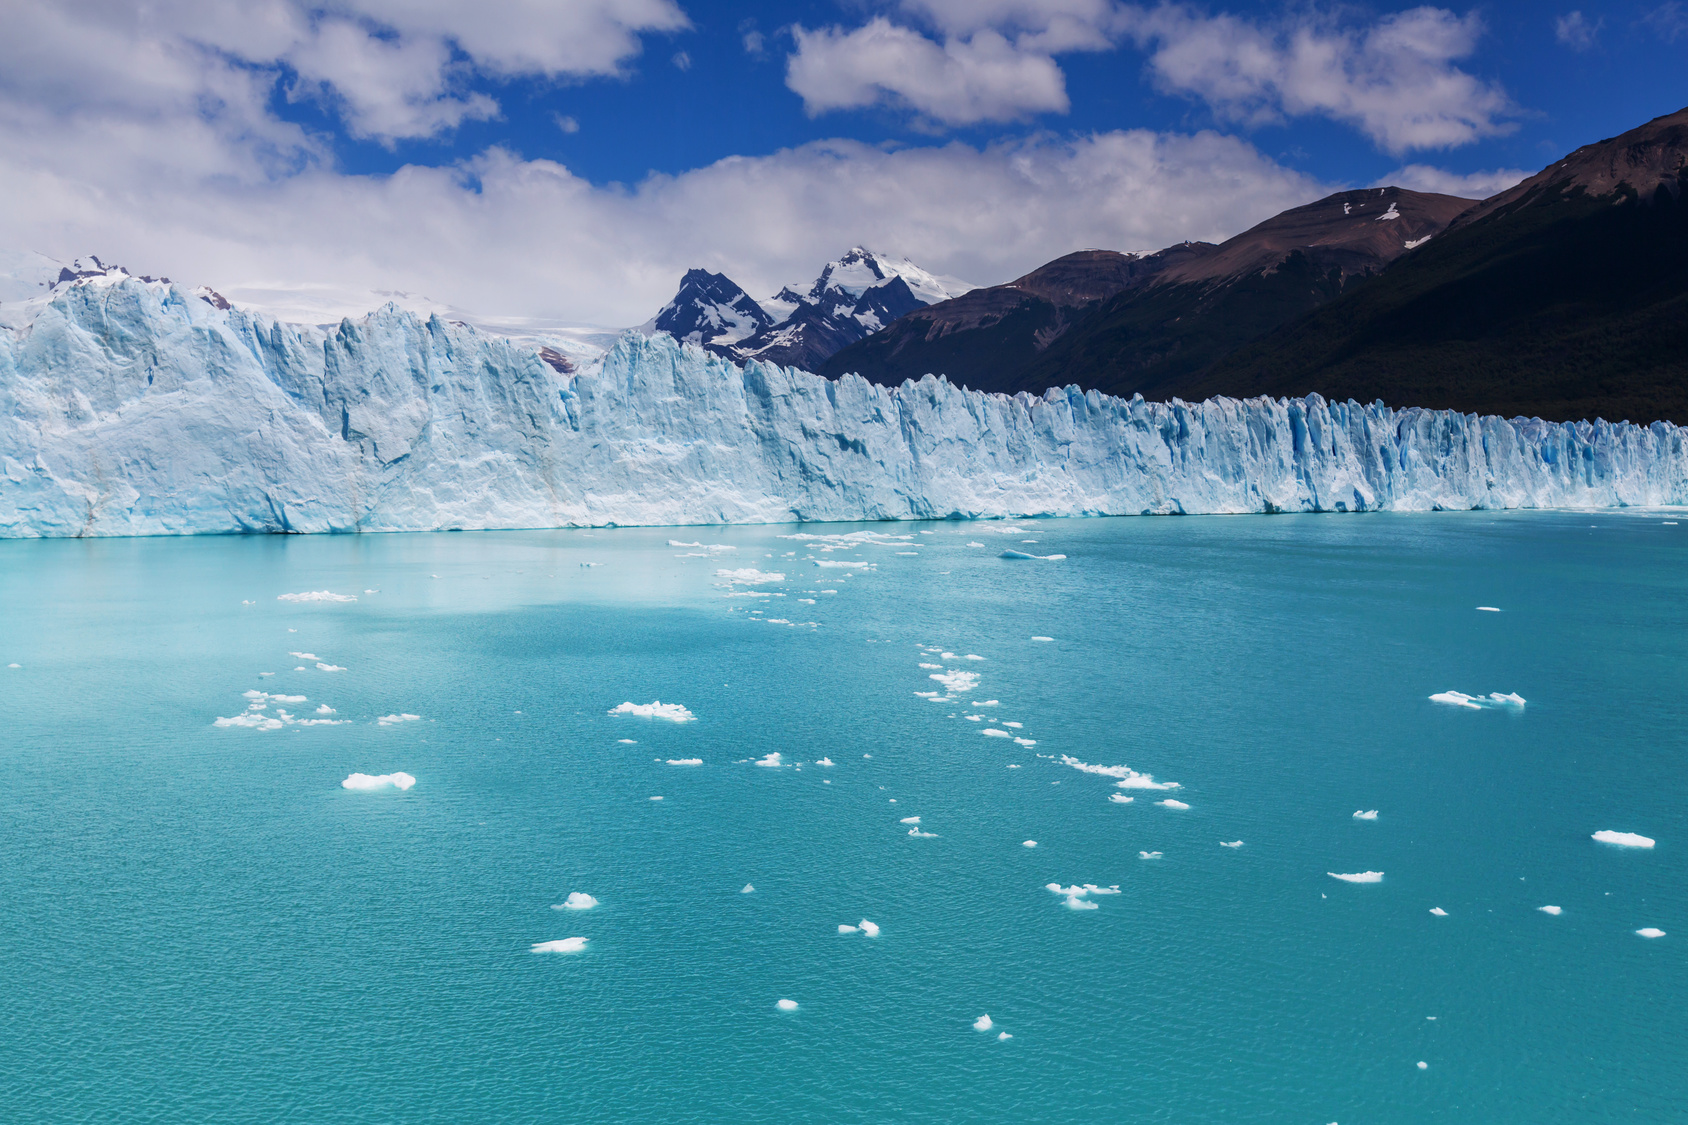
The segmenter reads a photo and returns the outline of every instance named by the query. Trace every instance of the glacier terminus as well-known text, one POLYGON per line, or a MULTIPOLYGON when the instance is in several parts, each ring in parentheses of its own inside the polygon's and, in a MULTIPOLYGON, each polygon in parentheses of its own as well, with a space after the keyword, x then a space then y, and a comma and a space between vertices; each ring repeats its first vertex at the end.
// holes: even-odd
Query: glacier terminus
POLYGON ((977 393, 935 375, 886 389, 853 375, 834 380, 753 360, 741 366, 665 336, 626 335, 605 354, 559 372, 528 345, 392 306, 328 327, 284 323, 156 281, 114 273, 61 284, 0 333, 0 537, 379 531, 1149 514, 1660 506, 1688 503, 1688 447, 1681 427, 1604 422, 1553 423, 1319 398, 1151 402, 1057 388, 1038 396, 977 393))

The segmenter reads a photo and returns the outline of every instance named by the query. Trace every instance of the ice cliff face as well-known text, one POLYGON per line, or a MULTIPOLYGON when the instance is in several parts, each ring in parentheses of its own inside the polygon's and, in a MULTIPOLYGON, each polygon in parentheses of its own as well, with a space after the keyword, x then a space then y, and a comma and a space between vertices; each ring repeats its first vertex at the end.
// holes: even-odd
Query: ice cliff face
POLYGON ((1158 404, 1062 390, 1011 397, 970 392, 933 377, 891 389, 751 362, 744 369, 663 337, 625 339, 598 365, 563 375, 526 347, 391 307, 329 330, 285 324, 217 306, 167 283, 107 276, 61 286, 26 326, 0 333, 0 536, 41 536, 429 529, 1104 514, 1643 505, 1688 503, 1688 442, 1674 425, 1557 424, 1300 399, 1158 404))

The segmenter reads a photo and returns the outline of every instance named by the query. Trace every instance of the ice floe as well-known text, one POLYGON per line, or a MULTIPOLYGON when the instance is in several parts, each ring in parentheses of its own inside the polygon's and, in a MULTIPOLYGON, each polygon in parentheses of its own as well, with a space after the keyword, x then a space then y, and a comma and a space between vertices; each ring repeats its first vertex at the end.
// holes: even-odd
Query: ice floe
POLYGON ((1110 794, 1108 798, 1111 803, 1117 803, 1124 804, 1133 803, 1135 798, 1121 794, 1110 794))
POLYGON ((972 706, 979 707, 991 707, 999 705, 999 701, 994 699, 982 701, 972 701, 972 706))
POLYGON ((1054 638, 1047 636, 1032 636, 1030 639, 1035 642, 1053 642, 1054 638))
POLYGON ((295 593, 287 593, 277 596, 277 600, 298 603, 314 603, 318 602, 335 603, 354 602, 358 600, 356 595, 347 595, 333 593, 327 590, 295 593))
POLYGON ((633 745, 637 745, 637 740, 623 738, 616 741, 620 744, 633 745))
POLYGON ((1326 872, 1330 877, 1346 882, 1363 884, 1380 883, 1384 877, 1384 873, 1380 871, 1367 871, 1355 873, 1346 873, 1326 872))
POLYGON ((973 654, 967 654, 962 658, 971 661, 984 661, 986 658, 981 655, 973 654))
POLYGON ((592 895, 581 892, 571 892, 563 903, 551 908, 556 909, 584 910, 593 908, 599 905, 599 901, 592 895))
POLYGON ((319 659, 316 654, 296 651, 291 651, 287 654, 297 659, 315 661, 319 659))
POLYGON ((990 737, 1003 738, 1010 738, 1012 737, 1008 731, 995 728, 987 728, 980 731, 982 735, 990 737))
POLYGON ((742 889, 740 893, 743 894, 755 893, 755 889, 753 885, 748 882, 742 889))
POLYGON ((973 1022, 972 1026, 974 1030, 981 1032, 990 1032, 994 1027, 994 1023, 989 1015, 986 1013, 973 1022))
POLYGON ((1109 766, 1090 764, 1064 754, 1059 758, 1063 764, 1083 772, 1120 779, 1116 782, 1118 787, 1128 789, 1165 790, 1180 789, 1181 785, 1175 782, 1155 782, 1152 775, 1137 772, 1126 766, 1109 766))
POLYGON ((920 823, 921 818, 918 816, 913 816, 900 819, 900 823, 906 825, 915 825, 920 823))
POLYGON ((1497 613, 1502 611, 1498 607, 1486 606, 1478 606, 1475 610, 1485 612, 1493 612, 1497 613))
POLYGON ((1051 561, 1059 561, 1067 558, 1066 554, 1054 554, 1042 556, 1015 550, 1004 550, 999 557, 1005 559, 1051 561))
POLYGON ((1172 798, 1169 798, 1154 802, 1155 804, 1167 808, 1177 810, 1186 810, 1190 808, 1188 804, 1172 798))
POLYGON ((1550 915, 1557 916, 1563 913, 1562 907, 1555 905, 1545 905, 1537 908, 1538 911, 1550 915))
POLYGON ((377 722, 379 726, 389 726, 407 722, 420 721, 421 716, 411 713, 396 713, 378 717, 377 722))
POLYGON ((678 722, 696 721, 696 716, 683 705, 654 701, 649 704, 637 704, 630 702, 624 702, 609 710, 608 715, 629 715, 678 722))
POLYGON ((908 835, 912 837, 921 838, 935 838, 939 834, 923 831, 917 827, 909 829, 908 835))
POLYGON ((530 948, 532 953, 576 953, 584 951, 587 944, 588 939, 584 937, 572 937, 563 939, 537 943, 533 944, 530 948))
POLYGON ((831 569, 865 570, 873 567, 872 563, 864 561, 842 560, 812 560, 815 567, 831 569))
POLYGON ((978 685, 979 674, 960 670, 948 672, 934 672, 929 674, 929 678, 942 684, 948 691, 960 693, 968 692, 978 685))
POLYGON ((924 670, 942 670, 943 665, 923 662, 918 664, 918 667, 924 670))
POLYGON ((1592 834, 1592 838, 1598 842, 1624 847, 1635 848, 1654 848, 1656 841, 1652 838, 1647 837, 1634 833, 1609 830, 1601 830, 1592 834))
POLYGON ((1448 912, 1439 907, 1432 907, 1429 911, 1433 916, 1444 917, 1448 916, 1448 912))
POLYGON ((781 999, 777 1001, 776 1006, 780 1011, 796 1011, 799 1006, 797 1002, 789 999, 781 999))
POLYGON ((1022 846, 1028 848, 1034 848, 1038 846, 1038 841, 1029 839, 1022 842, 1022 846))
POLYGON ((370 791, 392 788, 403 791, 413 787, 417 781, 414 777, 403 771, 380 775, 370 775, 362 773, 352 773, 341 783, 342 787, 349 790, 370 791))
POLYGON ((1661 938, 1667 935, 1664 930, 1653 927, 1646 927, 1635 930, 1635 934, 1644 938, 1651 939, 1661 938))
POLYGON ((824 757, 815 761, 815 765, 823 767, 833 767, 835 763, 828 757, 824 757))
POLYGON ((1227 842, 1221 841, 1219 846, 1229 848, 1239 848, 1243 846, 1244 842, 1239 839, 1239 840, 1227 842))
POLYGON ((1023 747, 1029 747, 1037 745, 1037 740, 1021 737, 1017 737, 1012 740, 1017 744, 1023 747))
POLYGON ((1352 819, 1373 821, 1378 818, 1378 810, 1357 810, 1352 815, 1352 819))
POLYGON ((836 931, 841 934, 848 934, 858 932, 858 927, 850 924, 839 924, 836 931))
POLYGON ((1005 1041, 1013 1038, 1012 1034, 1004 1031, 998 1034, 998 1041, 1005 1041))
POLYGON ((329 672, 338 672, 347 670, 345 666, 341 666, 318 662, 316 666, 320 671, 329 672))
POLYGON ((1163 854, 1161 851, 1140 851, 1139 855, 1141 859, 1148 860, 1162 858, 1163 854))
POLYGON ((668 759, 667 764, 674 766, 701 766, 704 761, 700 758, 684 758, 682 759, 668 759))
POLYGON ((783 766, 782 755, 778 752, 769 752, 763 758, 756 760, 753 764, 757 766, 769 768, 779 768, 783 766))
POLYGON ((866 936, 871 938, 879 936, 880 932, 880 928, 877 924, 863 918, 859 923, 859 930, 866 936))
POLYGON ((728 580, 723 585, 759 585, 786 581, 786 574, 778 572, 764 572, 755 568, 740 568, 736 569, 717 569, 714 576, 728 580))
POLYGON ((1527 700, 1515 693, 1491 693, 1486 696, 1473 696, 1457 691, 1448 691, 1430 695, 1429 699, 1433 702, 1469 709, 1477 709, 1506 706, 1520 708, 1525 706, 1527 700))

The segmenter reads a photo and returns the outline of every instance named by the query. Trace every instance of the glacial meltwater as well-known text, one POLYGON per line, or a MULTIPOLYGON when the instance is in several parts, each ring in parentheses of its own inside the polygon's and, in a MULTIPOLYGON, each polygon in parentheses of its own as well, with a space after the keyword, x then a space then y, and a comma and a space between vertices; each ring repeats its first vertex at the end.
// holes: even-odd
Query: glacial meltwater
POLYGON ((311 1122, 1569 1122, 1682 1120, 1688 1095, 1688 522, 1665 510, 1198 517, 0 543, 0 1116, 8 1121, 311 1122))

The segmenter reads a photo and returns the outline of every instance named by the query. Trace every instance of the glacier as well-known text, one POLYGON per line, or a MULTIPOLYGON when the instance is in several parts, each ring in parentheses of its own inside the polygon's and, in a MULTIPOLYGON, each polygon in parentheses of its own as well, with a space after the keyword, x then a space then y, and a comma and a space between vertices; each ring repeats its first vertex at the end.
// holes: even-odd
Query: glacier
POLYGON ((568 374, 552 370, 531 347, 392 306, 331 326, 296 325, 215 303, 164 282, 112 275, 68 282, 37 301, 27 322, 0 330, 0 537, 379 531, 1149 514, 1665 506, 1688 502, 1688 448, 1682 428, 1666 423, 1557 423, 1308 398, 1156 403, 1058 387, 1041 396, 980 394, 931 375, 890 390, 852 375, 836 380, 753 361, 741 366, 665 337, 625 336, 607 355, 568 374))

